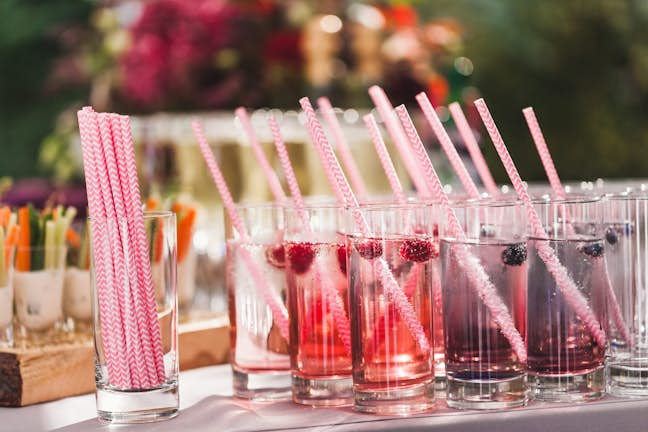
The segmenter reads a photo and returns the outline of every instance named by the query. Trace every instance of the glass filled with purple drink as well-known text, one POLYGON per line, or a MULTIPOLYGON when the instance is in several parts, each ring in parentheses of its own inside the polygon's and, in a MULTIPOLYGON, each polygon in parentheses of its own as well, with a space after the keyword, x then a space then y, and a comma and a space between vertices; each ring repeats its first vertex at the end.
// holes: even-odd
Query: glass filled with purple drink
POLYGON ((543 401, 577 402, 600 398, 605 392, 604 364, 607 341, 607 304, 610 280, 605 261, 606 249, 602 227, 602 203, 599 197, 571 197, 566 200, 537 200, 533 204, 540 218, 544 231, 543 235, 530 235, 528 248, 527 339, 528 357, 527 368, 531 398, 543 401))
POLYGON ((527 254, 526 220, 523 208, 517 201, 469 201, 452 205, 465 234, 459 233, 448 223, 441 235, 441 245, 443 316, 445 339, 445 361, 447 377, 447 403, 450 407, 462 409, 499 409, 523 406, 527 403, 524 336, 526 317, 527 254), (498 305, 495 311, 492 305, 498 305))

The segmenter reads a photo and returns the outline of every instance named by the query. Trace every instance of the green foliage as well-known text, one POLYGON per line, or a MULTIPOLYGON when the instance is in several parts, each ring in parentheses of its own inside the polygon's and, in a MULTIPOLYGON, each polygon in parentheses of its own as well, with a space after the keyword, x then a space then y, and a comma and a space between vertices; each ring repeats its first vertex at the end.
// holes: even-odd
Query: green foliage
POLYGON ((76 100, 84 99, 82 93, 77 90, 46 91, 45 85, 53 62, 64 51, 57 41, 57 36, 71 25, 86 22, 93 5, 88 2, 63 0, 1 0, 0 8, 0 105, 0 174, 19 177, 38 175, 37 154, 42 140, 53 129, 56 115, 76 100))
MULTIPOLYGON (((559 171, 565 178, 628 177, 648 177, 648 130, 645 119, 648 112, 648 3, 642 0, 616 1, 601 0, 573 1, 554 0, 530 1, 503 0, 497 1, 433 0, 416 4, 427 18, 445 16, 456 17, 466 28, 466 54, 476 66, 472 81, 484 95, 515 160, 519 163, 522 176, 529 180, 544 180, 543 171, 521 112, 525 106, 534 106, 559 171)), ((486 138, 485 154, 498 180, 505 181, 506 177, 491 142, 486 138)))

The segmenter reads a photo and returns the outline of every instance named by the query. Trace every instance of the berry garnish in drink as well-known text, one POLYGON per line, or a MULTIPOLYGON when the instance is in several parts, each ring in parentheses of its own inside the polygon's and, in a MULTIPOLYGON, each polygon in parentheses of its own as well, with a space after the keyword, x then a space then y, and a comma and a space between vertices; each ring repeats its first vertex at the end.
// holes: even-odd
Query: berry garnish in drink
POLYGON ((358 252, 360 256, 368 260, 372 260, 378 257, 383 254, 383 249, 382 245, 379 241, 373 240, 369 240, 355 245, 355 247, 358 252))
POLYGON ((602 244, 598 242, 594 243, 593 243, 585 245, 578 247, 579 251, 585 254, 594 258, 602 256, 604 252, 604 248, 602 244))
POLYGON ((435 247, 433 243, 427 240, 411 239, 413 240, 405 240, 401 245, 399 251, 402 258, 409 261, 418 262, 424 262, 439 255, 439 251, 435 247))
POLYGON ((527 252, 526 245, 522 243, 518 243, 510 246, 505 249, 502 253, 502 261, 507 265, 514 266, 518 266, 522 265, 527 258, 527 252))
POLYGON ((265 256, 268 263, 277 268, 281 269, 285 268, 285 251, 283 245, 279 244, 280 245, 275 245, 267 247, 265 251, 265 256))
POLYGON ((490 225, 483 225, 480 231, 480 235, 481 237, 490 238, 494 237, 496 233, 494 227, 490 225))
POLYGON ((308 271, 315 256, 315 251, 313 245, 309 243, 293 243, 288 245, 287 256, 290 261, 291 269, 297 274, 302 274, 308 271))
POLYGON ((344 245, 338 245, 337 250, 337 257, 339 266, 342 273, 346 275, 347 271, 346 250, 346 246, 344 245))
POLYGON ((606 229, 605 236, 606 239, 609 244, 612 245, 616 244, 618 240, 618 236, 616 230, 612 227, 611 226, 606 229))

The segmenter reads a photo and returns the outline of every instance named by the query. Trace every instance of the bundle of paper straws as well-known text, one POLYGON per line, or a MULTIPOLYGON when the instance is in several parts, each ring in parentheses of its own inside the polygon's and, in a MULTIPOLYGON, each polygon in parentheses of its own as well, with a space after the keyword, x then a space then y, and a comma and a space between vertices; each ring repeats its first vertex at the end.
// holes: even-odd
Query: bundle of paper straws
POLYGON ((89 209, 96 292, 100 319, 101 345, 96 348, 103 356, 110 386, 125 389, 143 389, 155 387, 166 381, 160 330, 145 227, 134 154, 134 150, 129 117, 106 113, 95 113, 89 106, 78 112, 89 209))

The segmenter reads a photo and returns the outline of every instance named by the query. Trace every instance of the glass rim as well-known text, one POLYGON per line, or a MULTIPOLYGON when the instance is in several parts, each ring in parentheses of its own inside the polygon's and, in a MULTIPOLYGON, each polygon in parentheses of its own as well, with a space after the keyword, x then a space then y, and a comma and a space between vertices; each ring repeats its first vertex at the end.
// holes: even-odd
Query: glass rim
POLYGON ((630 201, 634 200, 637 201, 641 201, 648 200, 648 191, 632 190, 627 190, 627 191, 605 194, 604 198, 613 201, 630 201))
POLYGON ((450 202, 450 208, 455 209, 477 208, 481 207, 485 208, 489 208, 524 207, 524 202, 520 199, 511 197, 510 199, 491 197, 487 198, 484 198, 464 200, 457 202, 450 202))
POLYGON ((284 204, 274 201, 242 201, 234 204, 237 209, 249 209, 278 208, 283 208, 284 204))
MULTIPOLYGON (((333 209, 344 209, 345 207, 333 202, 313 203, 304 202, 300 209, 308 211, 316 210, 320 209, 324 210, 333 209)), ((291 211, 298 211, 298 207, 290 200, 288 203, 280 205, 284 210, 291 211)))
POLYGON ((442 205, 440 202, 433 202, 414 201, 410 202, 400 203, 395 202, 389 203, 381 203, 359 204, 358 206, 346 205, 343 208, 345 212, 352 212, 356 211, 365 212, 374 212, 382 210, 409 210, 438 207, 442 205))
POLYGON ((541 197, 532 198, 530 203, 534 206, 539 205, 544 205, 561 204, 565 205, 588 204, 592 204, 599 203, 603 200, 603 196, 599 194, 581 194, 573 195, 569 194, 564 198, 559 198, 553 195, 548 195, 543 198, 541 197))
MULTIPOLYGON (((143 215, 144 219, 162 218, 166 218, 170 217, 175 216, 174 212, 170 210, 143 210, 143 215)), ((124 215, 120 215, 115 218, 118 220, 123 220, 129 218, 124 215)), ((89 215, 85 218, 89 221, 93 220, 92 216, 89 215)), ((102 217, 99 219, 116 219, 107 216, 106 217, 102 217)))

